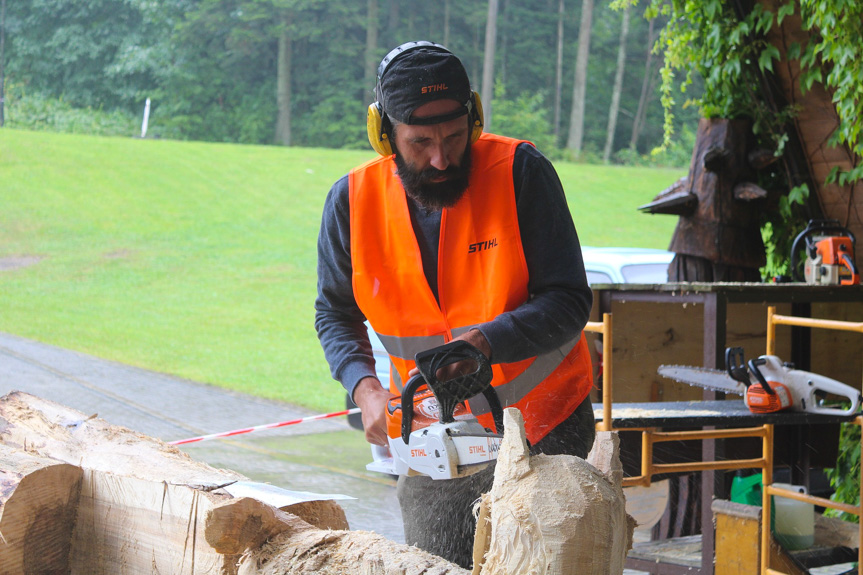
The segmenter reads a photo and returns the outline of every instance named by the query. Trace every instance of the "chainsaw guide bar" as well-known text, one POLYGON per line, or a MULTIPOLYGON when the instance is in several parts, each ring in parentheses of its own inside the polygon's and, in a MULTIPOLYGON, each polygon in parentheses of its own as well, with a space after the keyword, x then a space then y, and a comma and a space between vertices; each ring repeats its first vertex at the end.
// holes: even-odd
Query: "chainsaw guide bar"
POLYGON ((726 371, 700 367, 673 365, 661 365, 658 369, 658 373, 663 376, 676 381, 704 388, 710 390, 741 395, 745 395, 745 386, 738 381, 731 378, 726 371))

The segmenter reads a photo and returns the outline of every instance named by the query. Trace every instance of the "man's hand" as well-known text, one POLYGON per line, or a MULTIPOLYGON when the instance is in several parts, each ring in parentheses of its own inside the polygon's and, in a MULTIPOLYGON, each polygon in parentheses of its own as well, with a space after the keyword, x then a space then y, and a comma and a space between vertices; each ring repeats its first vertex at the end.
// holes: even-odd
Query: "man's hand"
POLYGON ((364 377, 357 385, 353 394, 353 399, 356 405, 361 408, 362 421, 367 441, 372 444, 386 446, 388 445, 385 412, 387 402, 392 396, 389 391, 383 388, 379 380, 373 377, 364 377))
MULTIPOLYGON (((476 362, 471 360, 465 360, 440 368, 436 374, 437 378, 442 381, 447 381, 459 376, 474 372, 477 368, 476 362)), ((452 341, 465 341, 475 347, 489 359, 491 358, 491 348, 485 336, 477 329, 472 329, 466 333, 453 339, 452 341)), ((419 370, 415 367, 408 374, 409 378, 419 373, 419 370)))

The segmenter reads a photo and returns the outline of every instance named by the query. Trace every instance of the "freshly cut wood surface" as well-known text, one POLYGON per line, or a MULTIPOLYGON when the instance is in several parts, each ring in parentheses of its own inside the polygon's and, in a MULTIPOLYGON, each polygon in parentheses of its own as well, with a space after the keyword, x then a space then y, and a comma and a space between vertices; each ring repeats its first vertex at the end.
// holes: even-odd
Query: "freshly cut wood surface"
POLYGON ((220 553, 209 544, 204 536, 207 514, 222 496, 187 486, 141 479, 118 473, 107 473, 85 469, 70 557, 70 569, 72 574, 157 573, 196 574, 205 573, 228 575, 235 573, 238 556, 220 553))
POLYGON ((411 546, 392 542, 375 533, 359 531, 328 531, 312 529, 281 533, 255 551, 245 554, 241 560, 238 575, 292 575, 297 574, 340 575, 469 575, 469 571, 436 556, 411 546))
POLYGON ((43 573, 63 572, 68 562, 72 531, 75 521, 78 496, 81 487, 82 473, 80 468, 54 460, 40 457, 19 449, 0 444, 0 574, 43 573))
POLYGON ((3 397, 0 403, 0 417, 9 423, 4 427, 0 427, 0 442, 93 471, 117 473, 141 479, 161 482, 167 480, 174 484, 209 487, 247 478, 233 471, 217 469, 193 459, 178 448, 151 437, 120 426, 113 425, 99 418, 23 392, 13 392, 3 397))

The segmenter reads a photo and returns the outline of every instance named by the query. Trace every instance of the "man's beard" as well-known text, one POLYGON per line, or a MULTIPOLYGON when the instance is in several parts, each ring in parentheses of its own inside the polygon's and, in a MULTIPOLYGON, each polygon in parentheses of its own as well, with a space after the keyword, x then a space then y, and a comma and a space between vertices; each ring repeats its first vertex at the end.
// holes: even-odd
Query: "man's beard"
POLYGON ((416 170, 413 165, 407 163, 396 149, 395 160, 397 168, 397 173, 407 194, 424 208, 431 212, 454 206, 461 198, 467 190, 471 166, 471 147, 468 143, 458 167, 450 165, 446 170, 441 170, 431 167, 421 170, 416 170), (447 178, 445 181, 437 182, 432 181, 443 176, 447 178))

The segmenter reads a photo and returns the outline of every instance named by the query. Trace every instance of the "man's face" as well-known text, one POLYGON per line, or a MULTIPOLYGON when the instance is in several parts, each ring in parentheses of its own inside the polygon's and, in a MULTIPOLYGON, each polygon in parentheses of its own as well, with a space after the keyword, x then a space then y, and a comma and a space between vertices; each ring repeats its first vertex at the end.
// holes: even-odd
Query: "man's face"
MULTIPOLYGON (((467 189, 470 170, 469 122, 465 115, 443 123, 430 125, 398 124, 394 131, 394 147, 397 172, 408 195, 428 210, 437 210, 455 205, 467 189)), ((414 117, 430 117, 451 113, 462 105, 454 100, 439 100, 420 106, 414 113, 414 117)))

